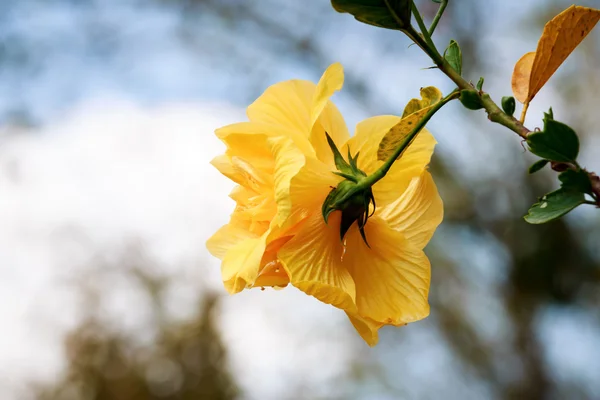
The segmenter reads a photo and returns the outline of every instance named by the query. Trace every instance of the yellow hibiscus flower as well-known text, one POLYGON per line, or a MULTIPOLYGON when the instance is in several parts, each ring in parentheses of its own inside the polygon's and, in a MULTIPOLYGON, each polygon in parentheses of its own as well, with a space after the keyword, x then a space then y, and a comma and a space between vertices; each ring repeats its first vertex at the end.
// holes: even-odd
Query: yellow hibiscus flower
POLYGON ((404 325, 429 315, 428 294, 430 279, 430 263, 423 250, 444 216, 442 202, 427 168, 436 142, 425 128, 383 178, 372 187, 376 208, 364 227, 368 246, 361 236, 357 224, 353 224, 340 241, 341 211, 334 211, 325 223, 321 210, 326 197, 344 178, 334 174, 336 168, 332 151, 327 141, 327 133, 343 153, 359 153, 357 166, 369 176, 383 163, 377 160, 377 149, 382 138, 401 118, 396 116, 381 116, 370 118, 358 124, 354 137, 350 137, 343 118, 329 98, 343 86, 343 70, 340 64, 333 64, 325 72, 317 85, 309 81, 291 80, 271 86, 247 109, 248 121, 217 129, 216 134, 227 146, 226 153, 214 159, 213 164, 225 175, 238 184, 230 195, 237 204, 230 221, 209 239, 207 246, 211 253, 222 260, 222 278, 229 293, 237 293, 245 288, 271 286, 280 287, 290 284, 321 301, 344 310, 363 339, 371 346, 378 342, 378 329, 384 325, 404 325))

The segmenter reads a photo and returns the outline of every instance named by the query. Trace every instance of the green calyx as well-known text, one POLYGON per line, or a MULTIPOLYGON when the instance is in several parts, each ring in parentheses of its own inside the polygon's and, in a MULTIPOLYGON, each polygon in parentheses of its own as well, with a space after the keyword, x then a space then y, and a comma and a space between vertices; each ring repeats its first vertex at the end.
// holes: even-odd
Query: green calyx
POLYGON ((375 200, 370 186, 363 183, 367 175, 357 167, 358 152, 353 158, 348 148, 348 161, 345 160, 337 148, 330 136, 326 133, 328 143, 333 153, 335 165, 338 171, 332 173, 341 176, 345 179, 339 183, 337 187, 333 188, 325 200, 322 207, 322 214, 326 224, 330 214, 335 211, 341 211, 340 240, 344 239, 345 235, 354 222, 357 222, 359 230, 364 241, 368 245, 364 229, 368 219, 375 212, 375 200))

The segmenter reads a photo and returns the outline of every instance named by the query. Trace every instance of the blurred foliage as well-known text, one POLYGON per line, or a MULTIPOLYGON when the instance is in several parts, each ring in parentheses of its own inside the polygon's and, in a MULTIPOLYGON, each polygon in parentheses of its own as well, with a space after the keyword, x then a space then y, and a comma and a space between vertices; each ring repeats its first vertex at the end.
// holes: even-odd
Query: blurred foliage
MULTIPOLYGON (((157 316, 151 341, 146 344, 137 334, 127 334, 121 329, 112 328, 99 315, 102 309, 102 297, 84 284, 79 285, 85 299, 82 304, 97 304, 97 307, 88 307, 86 316, 76 328, 67 334, 64 344, 67 366, 62 378, 55 382, 32 384, 32 391, 37 400, 122 400, 150 399, 177 400, 229 400, 237 398, 239 391, 227 368, 227 353, 215 325, 219 299, 217 295, 209 293, 203 295, 192 317, 186 320, 173 322, 160 316, 164 313, 160 288, 165 284, 164 279, 152 276, 147 270, 151 266, 136 257, 136 266, 129 269, 129 260, 115 265, 140 283, 143 291, 151 300, 153 314, 157 316)), ((97 278, 102 271, 94 269, 91 279, 97 278)))

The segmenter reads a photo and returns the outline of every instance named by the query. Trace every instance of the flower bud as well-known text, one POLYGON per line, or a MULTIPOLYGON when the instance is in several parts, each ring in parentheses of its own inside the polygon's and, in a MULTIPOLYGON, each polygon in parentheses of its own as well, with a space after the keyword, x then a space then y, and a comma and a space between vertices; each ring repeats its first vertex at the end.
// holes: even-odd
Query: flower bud
POLYGON ((463 106, 471 110, 478 110, 484 107, 483 106, 480 96, 478 92, 474 90, 462 90, 460 93, 460 97, 459 99, 463 106))
POLYGON ((515 98, 511 96, 503 96, 502 99, 501 103, 503 111, 507 114, 511 116, 514 114, 516 106, 515 98))
POLYGON ((375 207, 375 202, 371 187, 363 188, 357 183, 346 179, 330 192, 322 206, 322 211, 325 222, 327 223, 329 215, 334 211, 341 211, 340 240, 343 240, 345 235, 354 222, 357 222, 360 231, 364 241, 368 244, 365 236, 364 227, 368 219, 374 211, 375 207), (370 210, 372 202, 373 206, 372 210, 370 210))
POLYGON ((343 158, 330 136, 326 133, 328 142, 334 156, 334 160, 338 171, 333 173, 345 178, 329 193, 322 206, 322 214, 326 224, 330 214, 335 211, 341 211, 342 215, 340 227, 340 239, 343 240, 345 235, 354 222, 357 222, 362 238, 368 246, 364 230, 364 227, 369 217, 374 213, 375 207, 375 200, 370 186, 365 186, 362 181, 368 176, 357 166, 358 153, 353 157, 348 148, 348 162, 343 158), (370 214, 371 202, 373 206, 370 214))

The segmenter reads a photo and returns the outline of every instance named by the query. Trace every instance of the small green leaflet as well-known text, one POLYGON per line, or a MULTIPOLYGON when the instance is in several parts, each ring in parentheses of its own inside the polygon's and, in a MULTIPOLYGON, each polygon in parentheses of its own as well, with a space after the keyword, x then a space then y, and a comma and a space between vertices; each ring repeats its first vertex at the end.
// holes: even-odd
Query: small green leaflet
POLYGON ((544 167, 550 162, 547 160, 545 160, 543 159, 536 162, 530 166, 528 171, 530 175, 540 170, 544 167))
POLYGON ((567 170, 563 172, 559 175, 559 179, 561 182, 561 186, 563 189, 577 192, 591 194, 592 192, 592 184, 588 174, 585 170, 581 169, 577 170, 567 170))
POLYGON ((565 124, 557 121, 553 119, 552 109, 550 112, 545 114, 544 123, 544 130, 530 133, 527 137, 527 143, 531 152, 540 157, 549 160, 559 162, 575 162, 579 151, 579 140, 574 130, 565 124))
POLYGON ((462 75, 462 54, 460 48, 458 44, 455 40, 451 40, 449 45, 446 49, 444 53, 444 58, 456 72, 460 75, 462 75))
POLYGON ((579 192, 571 191, 562 188, 543 197, 539 202, 534 204, 529 210, 528 214, 524 218, 528 223, 535 224, 542 224, 553 220, 559 218, 583 203, 585 200, 584 194, 579 192))

